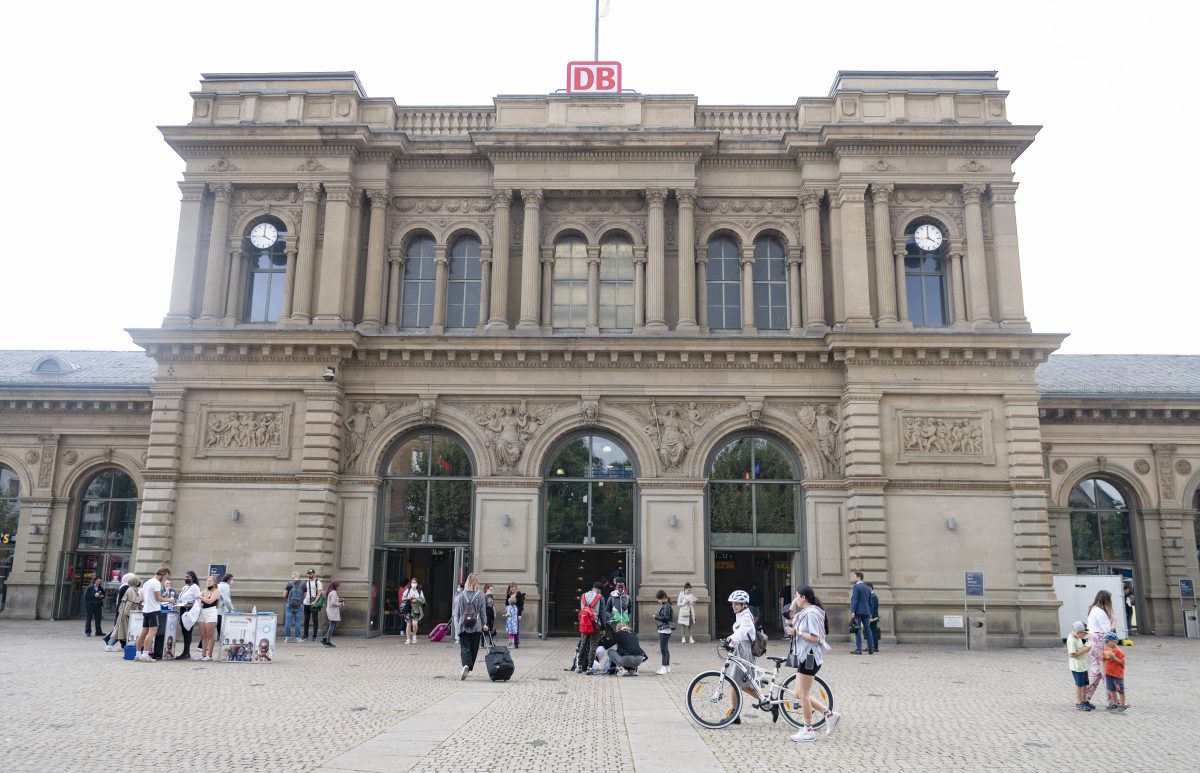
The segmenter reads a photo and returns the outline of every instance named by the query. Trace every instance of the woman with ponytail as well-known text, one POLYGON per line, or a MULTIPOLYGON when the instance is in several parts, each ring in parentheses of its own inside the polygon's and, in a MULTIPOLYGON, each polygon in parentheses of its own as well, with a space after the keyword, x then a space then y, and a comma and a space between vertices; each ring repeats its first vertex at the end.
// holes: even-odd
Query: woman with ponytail
POLYGON ((804 727, 790 738, 796 742, 814 742, 816 737, 812 727, 812 717, 814 710, 824 715, 826 722, 826 735, 833 735, 842 717, 812 697, 811 692, 815 674, 819 671, 823 661, 823 654, 831 649, 826 640, 829 628, 824 608, 811 587, 804 587, 797 591, 791 606, 791 625, 786 628, 786 632, 793 637, 793 655, 799 674, 797 693, 803 703, 804 727))

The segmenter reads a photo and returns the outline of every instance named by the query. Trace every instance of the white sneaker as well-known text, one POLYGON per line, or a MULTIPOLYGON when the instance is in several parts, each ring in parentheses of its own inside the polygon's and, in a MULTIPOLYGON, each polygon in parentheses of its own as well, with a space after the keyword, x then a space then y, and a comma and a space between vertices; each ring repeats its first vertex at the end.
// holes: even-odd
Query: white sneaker
POLYGON ((654 672, 658 675, 664 675, 669 672, 669 668, 665 666, 661 666, 654 672))
POLYGON ((105 651, 108 652, 113 652, 117 651, 117 649, 113 644, 112 646, 111 644, 106 646, 105 651))
POLYGON ((689 643, 691 644, 695 644, 696 642, 693 636, 689 638, 689 643))
POLYGON ((842 718, 841 714, 837 712, 831 712, 826 718, 826 736, 830 736, 834 734, 842 718))
POLYGON ((461 671, 460 680, 465 680, 469 672, 469 666, 464 665, 461 671))
POLYGON ((810 743, 816 741, 816 735, 811 728, 806 727, 789 737, 794 741, 804 743, 810 743))

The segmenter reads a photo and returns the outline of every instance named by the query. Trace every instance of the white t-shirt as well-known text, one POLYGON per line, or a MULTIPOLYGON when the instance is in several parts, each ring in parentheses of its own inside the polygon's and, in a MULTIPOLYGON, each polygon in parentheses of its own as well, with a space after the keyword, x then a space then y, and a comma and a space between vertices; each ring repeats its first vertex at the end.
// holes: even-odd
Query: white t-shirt
POLYGON ((161 582, 155 577, 148 580, 144 583, 142 588, 143 596, 142 609, 143 613, 156 612, 160 610, 161 603, 157 597, 161 595, 162 587, 161 582))
POLYGON ((1112 631, 1112 622, 1106 611, 1101 607, 1095 605, 1088 614, 1087 627, 1092 634, 1098 633, 1103 634, 1112 631))

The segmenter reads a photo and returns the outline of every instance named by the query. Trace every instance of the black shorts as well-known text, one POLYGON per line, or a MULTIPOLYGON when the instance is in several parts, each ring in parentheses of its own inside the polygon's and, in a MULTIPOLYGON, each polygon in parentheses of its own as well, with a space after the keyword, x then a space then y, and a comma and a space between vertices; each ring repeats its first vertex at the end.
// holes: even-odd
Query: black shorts
POLYGON ((811 670, 804 667, 802 662, 798 669, 798 673, 802 675, 815 676, 819 671, 821 667, 821 664, 816 664, 811 670))
POLYGON ((143 612, 143 628, 149 629, 150 628, 157 628, 159 625, 159 617, 161 613, 158 611, 153 612, 143 612))

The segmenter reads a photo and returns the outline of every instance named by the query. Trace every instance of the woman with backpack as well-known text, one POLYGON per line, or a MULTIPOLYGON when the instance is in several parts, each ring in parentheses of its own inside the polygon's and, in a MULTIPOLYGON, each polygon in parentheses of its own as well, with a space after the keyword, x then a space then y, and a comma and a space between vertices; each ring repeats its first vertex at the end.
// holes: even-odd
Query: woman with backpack
POLYGON ((828 624, 824 608, 811 587, 804 587, 797 591, 791 606, 791 623, 784 631, 792 637, 792 658, 798 669, 799 676, 797 693, 802 699, 804 726, 790 738, 798 742, 815 742, 816 736, 812 728, 812 715, 815 710, 824 715, 826 722, 826 735, 833 735, 842 716, 818 701, 811 695, 813 681, 823 662, 823 654, 831 649, 826 640, 828 624))
POLYGON ((455 597, 452 612, 452 616, 459 634, 461 669, 460 679, 465 680, 469 672, 473 670, 477 657, 483 633, 488 631, 484 594, 480 589, 477 575, 473 573, 467 576, 462 592, 455 597))
POLYGON ((423 591, 419 585, 418 581, 415 577, 410 580, 402 595, 401 612, 405 616, 406 626, 406 644, 416 644, 419 624, 423 617, 426 600, 423 591))
POLYGON ((659 675, 670 673, 669 641, 672 635, 675 626, 673 609, 668 596, 664 590, 659 590, 655 598, 661 602, 660 610, 655 614, 656 628, 660 641, 661 667, 655 672, 659 675))

